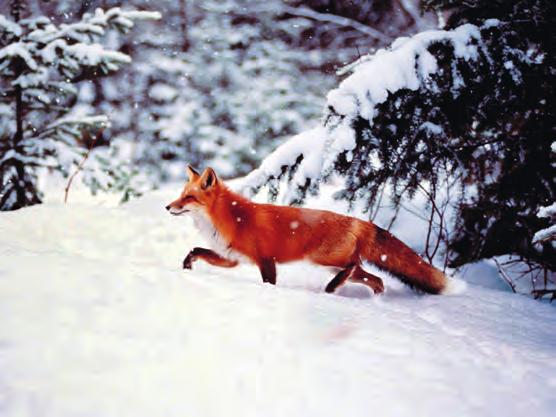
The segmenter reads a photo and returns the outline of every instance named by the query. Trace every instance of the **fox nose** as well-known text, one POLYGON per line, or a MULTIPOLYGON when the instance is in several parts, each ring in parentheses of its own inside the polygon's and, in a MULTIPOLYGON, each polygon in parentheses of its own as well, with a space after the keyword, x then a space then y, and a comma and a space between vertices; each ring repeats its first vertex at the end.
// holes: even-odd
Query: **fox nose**
POLYGON ((169 211, 171 208, 170 204, 169 206, 168 204, 166 207, 166 211, 167 209, 169 211))

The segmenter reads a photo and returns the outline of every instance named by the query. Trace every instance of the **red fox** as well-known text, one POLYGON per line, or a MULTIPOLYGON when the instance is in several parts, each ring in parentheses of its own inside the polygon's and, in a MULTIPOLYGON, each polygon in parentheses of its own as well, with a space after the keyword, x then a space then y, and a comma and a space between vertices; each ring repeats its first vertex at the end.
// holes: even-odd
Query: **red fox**
POLYGON ((368 285, 376 294, 384 292, 384 285, 380 278, 362 269, 362 262, 367 261, 392 274, 410 286, 435 294, 442 293, 448 284, 446 276, 424 260, 410 248, 387 231, 369 222, 328 211, 268 204, 255 203, 231 191, 217 176, 213 169, 208 168, 201 174, 189 166, 187 170, 189 179, 179 197, 165 208, 173 215, 191 214, 198 228, 212 244, 213 250, 197 247, 190 251, 183 261, 183 269, 191 269, 194 262, 201 259, 213 265, 227 268, 236 266, 240 258, 245 258, 257 265, 265 283, 276 284, 276 264, 299 260, 305 260, 316 264, 335 268, 336 274, 324 290, 330 294, 347 281, 368 285))

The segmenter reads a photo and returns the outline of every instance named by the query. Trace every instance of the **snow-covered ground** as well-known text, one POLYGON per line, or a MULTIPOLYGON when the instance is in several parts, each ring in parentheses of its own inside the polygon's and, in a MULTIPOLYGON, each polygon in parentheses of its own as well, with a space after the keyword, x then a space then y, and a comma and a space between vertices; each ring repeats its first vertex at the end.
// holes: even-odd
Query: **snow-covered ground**
POLYGON ((228 270, 196 263, 193 271, 181 271, 180 264, 188 249, 202 243, 188 218, 168 216, 163 207, 179 193, 178 188, 156 192, 118 208, 99 200, 79 201, 78 194, 71 194, 69 205, 54 202, 0 215, 0 416, 82 417, 325 416, 553 416, 556 409, 556 310, 552 306, 503 291, 470 285, 464 293, 452 296, 419 295, 388 278, 386 293, 375 298, 363 287, 351 285, 332 296, 321 292, 331 277, 329 272, 305 265, 280 267, 277 287, 262 284, 256 269, 250 265, 228 270))

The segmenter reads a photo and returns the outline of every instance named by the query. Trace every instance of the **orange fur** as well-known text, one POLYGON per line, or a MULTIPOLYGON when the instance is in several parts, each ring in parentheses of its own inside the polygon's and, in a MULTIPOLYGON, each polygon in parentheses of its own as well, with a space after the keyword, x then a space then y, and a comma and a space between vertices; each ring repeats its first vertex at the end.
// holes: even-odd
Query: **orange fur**
MULTIPOLYGON (((255 203, 233 192, 225 186, 212 169, 208 168, 200 175, 189 166, 189 180, 179 198, 166 207, 173 214, 182 214, 187 211, 204 214, 230 250, 241 254, 259 266, 264 281, 274 283, 276 278, 275 264, 299 260, 305 260, 321 265, 338 268, 342 270, 327 287, 327 291, 331 292, 347 280, 366 284, 377 293, 383 291, 382 280, 361 268, 361 262, 366 260, 391 273, 410 285, 431 293, 439 293, 447 286, 444 274, 429 264, 406 245, 388 232, 369 222, 327 211, 302 208, 255 203)), ((215 254, 203 258, 213 264, 227 267, 234 266, 235 262, 215 254)))

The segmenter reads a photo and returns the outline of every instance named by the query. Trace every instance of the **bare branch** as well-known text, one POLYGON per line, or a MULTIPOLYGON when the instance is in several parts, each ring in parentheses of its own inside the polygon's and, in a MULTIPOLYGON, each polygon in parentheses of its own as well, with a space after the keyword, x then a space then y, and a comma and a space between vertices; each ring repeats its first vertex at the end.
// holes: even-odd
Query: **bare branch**
MULTIPOLYGON (((82 170, 85 163, 89 157, 91 152, 98 137, 96 134, 95 136, 91 138, 89 146, 87 151, 83 158, 78 165, 76 169, 73 173, 69 178, 66 186, 64 190, 64 203, 67 203, 70 188, 74 179, 81 170, 82 170)), ((83 134, 84 137, 91 137, 87 131, 84 131, 83 134)))
POLYGON ((355 20, 342 16, 317 12, 305 7, 295 7, 284 5, 280 9, 285 13, 295 16, 303 17, 323 22, 331 23, 343 27, 350 27, 366 35, 377 39, 385 43, 390 43, 395 39, 373 28, 355 20))
POLYGON ((509 277, 508 277, 503 268, 500 264, 497 259, 493 258, 494 261, 497 267, 499 274, 502 278, 510 287, 512 291, 512 292, 517 293, 515 285, 509 277))

